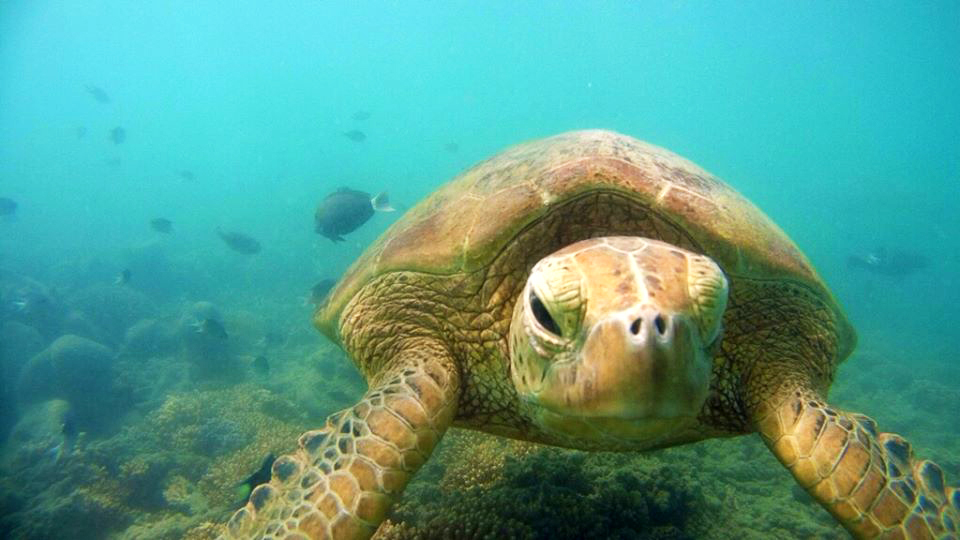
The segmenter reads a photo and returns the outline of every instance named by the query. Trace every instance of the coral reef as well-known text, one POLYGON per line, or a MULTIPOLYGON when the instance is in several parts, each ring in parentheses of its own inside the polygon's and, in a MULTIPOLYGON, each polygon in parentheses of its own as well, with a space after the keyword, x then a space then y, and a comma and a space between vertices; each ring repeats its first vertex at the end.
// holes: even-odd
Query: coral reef
POLYGON ((242 364, 233 351, 231 335, 232 331, 225 323, 220 310, 210 301, 198 301, 189 306, 180 317, 177 327, 177 331, 182 345, 181 356, 191 362, 191 377, 196 381, 213 380, 224 382, 239 382, 243 377, 242 364))
MULTIPOLYGON (((97 284, 79 290, 68 297, 68 303, 73 309, 82 314, 82 319, 92 327, 96 333, 96 338, 113 347, 120 346, 128 328, 138 321, 156 312, 156 308, 151 300, 142 293, 130 287, 111 284, 97 284)), ((81 325, 80 321, 72 324, 81 325)))
POLYGON ((413 481, 376 535, 376 539, 543 538, 652 538, 661 539, 706 538, 846 538, 845 534, 819 506, 799 503, 789 494, 794 482, 756 438, 705 442, 712 448, 684 447, 646 454, 586 453, 500 440, 486 435, 452 431, 442 445, 438 454, 413 481))
POLYGON ((16 421, 16 414, 17 408, 15 391, 18 377, 21 370, 28 360, 44 348, 45 338, 34 328, 18 321, 5 321, 0 326, 0 440, 2 440, 16 421))
MULTIPOLYGON (((266 390, 243 385, 223 389, 194 391, 172 395, 143 419, 111 437, 89 441, 56 460, 50 450, 57 430, 48 426, 46 437, 33 433, 7 453, 0 482, 0 498, 14 510, 0 520, 0 529, 11 531, 15 538, 37 539, 63 537, 56 529, 57 521, 70 523, 72 538, 103 538, 109 531, 123 538, 183 538, 191 529, 212 530, 212 524, 222 522, 243 501, 238 499, 237 484, 256 469, 265 454, 288 451, 307 424, 296 424, 297 414, 278 418, 269 412, 296 410, 282 398, 266 390)), ((34 417, 29 425, 42 423, 34 417)))
POLYGON ((147 318, 138 321, 127 329, 124 336, 122 350, 124 354, 138 357, 162 356, 175 353, 180 347, 175 325, 165 320, 152 318, 147 318))
POLYGON ((89 339, 73 335, 65 335, 57 339, 48 347, 33 357, 22 369, 18 383, 17 392, 20 404, 28 404, 52 398, 63 398, 70 403, 78 427, 82 430, 99 432, 109 429, 118 418, 118 413, 129 407, 131 400, 125 389, 115 383, 113 368, 114 355, 110 349, 89 339))

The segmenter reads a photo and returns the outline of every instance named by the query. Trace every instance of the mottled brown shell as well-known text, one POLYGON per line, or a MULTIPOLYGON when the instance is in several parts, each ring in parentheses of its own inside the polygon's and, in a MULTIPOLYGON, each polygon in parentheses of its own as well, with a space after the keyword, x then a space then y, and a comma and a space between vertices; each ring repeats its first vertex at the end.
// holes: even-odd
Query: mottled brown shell
POLYGON ((462 173, 415 206, 396 222, 353 264, 315 315, 315 323, 325 334, 336 340, 339 315, 353 296, 374 277, 393 271, 406 270, 446 275, 474 271, 485 266, 528 225, 550 211, 553 206, 588 192, 615 192, 632 198, 682 227, 729 275, 753 278, 800 281, 834 307, 841 326, 841 359, 845 357, 854 339, 845 317, 810 263, 783 231, 754 205, 722 181, 672 152, 618 133, 600 130, 570 132, 514 146, 462 173))

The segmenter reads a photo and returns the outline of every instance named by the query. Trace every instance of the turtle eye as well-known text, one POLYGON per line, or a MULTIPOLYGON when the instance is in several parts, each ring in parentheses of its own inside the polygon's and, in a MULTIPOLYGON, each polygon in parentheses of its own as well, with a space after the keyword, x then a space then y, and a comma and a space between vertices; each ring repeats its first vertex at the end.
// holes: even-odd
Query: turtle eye
POLYGON ((537 321, 545 330, 558 336, 562 336, 557 324, 536 293, 531 291, 530 298, 530 303, 531 309, 537 321))

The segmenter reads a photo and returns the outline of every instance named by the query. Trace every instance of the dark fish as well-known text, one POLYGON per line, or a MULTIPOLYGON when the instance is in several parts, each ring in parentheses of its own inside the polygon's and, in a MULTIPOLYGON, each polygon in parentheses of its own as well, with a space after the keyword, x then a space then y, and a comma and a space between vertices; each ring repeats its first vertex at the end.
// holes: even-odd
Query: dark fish
POLYGON ((349 233, 357 229, 371 218, 375 211, 393 211, 386 192, 382 192, 373 197, 364 192, 343 187, 335 192, 330 194, 320 202, 315 213, 315 231, 320 234, 336 242, 343 241, 341 235, 349 233))
POLYGON ((196 322, 193 325, 197 333, 204 334, 220 339, 227 339, 228 335, 222 323, 216 319, 210 318, 206 318, 196 322))
POLYGON ((929 266, 929 261, 926 257, 919 253, 901 250, 888 250, 882 248, 870 253, 850 255, 847 259, 848 267, 861 269, 889 277, 903 277, 924 269, 929 266))
POLYGON ((85 137, 87 133, 87 128, 84 126, 78 126, 75 131, 77 139, 81 139, 85 137))
POLYGON ((49 454, 55 463, 59 463, 66 456, 72 454, 78 437, 79 433, 76 423, 75 415, 71 409, 68 409, 63 415, 61 419, 60 432, 60 442, 54 447, 50 449, 49 454))
POLYGON ((163 218, 155 218, 150 220, 150 226, 154 231, 166 234, 172 233, 172 223, 169 219, 163 218))
POLYGON ((255 358, 252 364, 254 369, 256 373, 262 376, 268 375, 270 370, 269 362, 266 356, 260 355, 255 358))
POLYGON ((115 144, 119 144, 123 143, 126 139, 126 130, 119 126, 112 129, 109 137, 111 141, 115 144))
POLYGON ((184 180, 188 181, 192 181, 196 178, 195 177, 194 173, 188 170, 183 170, 178 173, 180 177, 184 180))
POLYGON ((18 206, 17 202, 10 198, 6 197, 0 197, 0 216, 9 216, 15 214, 18 206))
POLYGON ((352 115, 352 119, 356 121, 363 121, 369 119, 371 115, 369 112, 365 111, 359 110, 352 115))
POLYGON ((114 284, 119 285, 124 285, 128 284, 132 276, 132 272, 128 269, 124 269, 124 270, 120 272, 114 280, 114 284))
POLYGON ((242 498, 240 505, 246 504, 248 497, 257 486, 270 482, 272 466, 276 458, 271 452, 263 460, 259 469, 244 480, 237 487, 241 488, 242 498))
POLYGON ((217 227, 216 231, 220 238, 233 250, 243 254, 255 254, 261 251, 261 244, 255 239, 242 233, 229 231, 224 232, 217 227))
POLYGON ((451 142, 444 145, 444 149, 448 152, 450 153, 454 153, 458 152, 459 148, 459 144, 455 142, 451 142))
POLYGON ((343 133, 343 135, 355 142, 361 142, 365 141, 367 137, 365 133, 359 130, 351 130, 343 133))
POLYGON ((64 437, 73 438, 77 436, 78 434, 75 415, 71 408, 63 414, 61 421, 61 433, 64 437))
POLYGON ((329 279, 324 279, 318 282, 312 287, 309 300, 311 304, 318 305, 322 303, 330 291, 337 282, 337 280, 327 278, 329 279))
POLYGON ((103 89, 96 86, 90 85, 86 85, 85 90, 98 102, 104 104, 108 103, 111 101, 109 96, 103 89))

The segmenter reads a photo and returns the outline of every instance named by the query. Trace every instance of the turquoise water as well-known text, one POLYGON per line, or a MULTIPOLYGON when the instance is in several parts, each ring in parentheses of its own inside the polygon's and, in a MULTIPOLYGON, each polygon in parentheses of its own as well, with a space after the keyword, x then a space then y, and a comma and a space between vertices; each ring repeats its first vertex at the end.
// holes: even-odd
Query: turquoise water
POLYGON ((143 429, 174 397, 239 388, 288 400, 292 433, 354 400, 364 388, 354 373, 325 365, 318 373, 306 360, 348 364, 310 326, 309 288, 320 279, 337 277, 401 212, 378 214, 339 244, 312 231, 316 203, 342 185, 372 193, 387 190, 398 209, 408 208, 459 171, 511 144, 572 129, 609 128, 667 147, 726 180, 770 215, 804 250, 841 301, 860 332, 860 350, 839 373, 836 398, 912 438, 920 451, 937 457, 955 483, 960 479, 960 426, 951 417, 960 403, 960 369, 956 368, 960 254, 960 2, 534 2, 355 3, 11 2, 0 4, 0 195, 17 201, 15 215, 0 217, 0 322, 30 326, 35 332, 5 326, 1 414, 6 443, 0 528, 11 537, 49 537, 57 529, 23 525, 75 517, 87 503, 57 506, 56 482, 89 487, 94 469, 126 486, 146 486, 143 504, 102 503, 109 527, 77 530, 90 537, 151 537, 151 518, 162 515, 175 538, 202 521, 217 522, 226 513, 224 500, 172 504, 171 485, 227 482, 210 470, 209 460, 235 460, 237 481, 256 468, 265 447, 244 451, 256 436, 239 428, 236 444, 196 451, 190 464, 153 453, 142 479, 129 471, 146 450, 116 438, 124 430, 143 429), (57 430, 33 428, 52 414, 45 398, 17 395, 23 368, 62 333, 82 335, 107 347, 126 386, 110 395, 123 413, 95 428, 68 462, 44 459, 57 430), (236 363, 236 379, 205 381, 182 350, 163 352, 163 334, 180 335, 200 300, 215 304, 231 341, 215 352, 236 363), (848 256, 905 252, 928 259, 926 267, 894 277, 847 266, 848 256), (215 227, 247 233, 264 246, 254 257, 231 252, 215 235, 215 227), (24 290, 40 291, 55 306, 42 313, 24 313, 24 290), (142 319, 159 321, 149 352, 129 331, 142 319), (173 235, 157 234, 147 223, 158 216, 173 221, 173 235), (269 376, 252 371, 251 358, 263 355, 272 360, 269 376), (120 294, 112 281, 126 267, 132 275, 120 294), (122 454, 91 469, 89 456, 122 454), (102 88, 110 101, 99 102, 88 87, 102 88), (343 135, 353 129, 367 135, 360 143, 343 135), (117 126, 127 134, 119 144, 109 138, 117 126))

